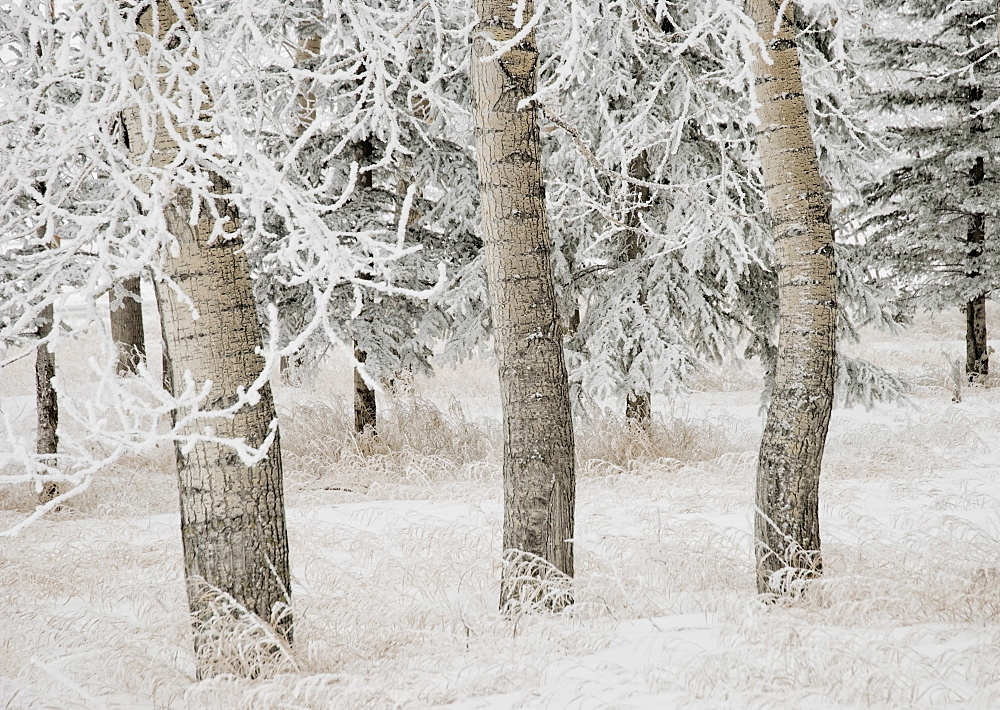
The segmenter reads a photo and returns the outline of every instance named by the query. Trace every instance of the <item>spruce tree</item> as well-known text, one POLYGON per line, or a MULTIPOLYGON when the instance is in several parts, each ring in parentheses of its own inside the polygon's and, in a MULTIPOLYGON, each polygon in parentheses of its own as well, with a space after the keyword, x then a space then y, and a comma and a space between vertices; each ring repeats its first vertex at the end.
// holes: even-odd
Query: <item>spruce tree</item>
POLYGON ((866 242, 872 266, 891 279, 908 310, 959 307, 966 313, 966 374, 971 382, 988 375, 989 359, 985 315, 985 299, 997 284, 998 251, 996 218, 998 201, 996 147, 1000 138, 1000 94, 995 79, 1000 70, 994 4, 983 0, 944 5, 926 0, 882 0, 870 4, 868 26, 862 48, 870 65, 866 103, 884 129, 881 139, 893 149, 885 169, 868 183, 854 209, 853 230, 866 242))

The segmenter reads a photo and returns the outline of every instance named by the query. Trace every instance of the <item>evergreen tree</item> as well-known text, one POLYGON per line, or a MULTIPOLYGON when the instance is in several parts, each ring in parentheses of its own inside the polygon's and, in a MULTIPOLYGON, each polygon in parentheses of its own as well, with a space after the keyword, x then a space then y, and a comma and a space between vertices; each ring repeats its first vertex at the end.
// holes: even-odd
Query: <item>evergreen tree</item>
POLYGON ((863 50, 869 62, 867 104, 884 128, 882 139, 893 151, 884 170, 868 183, 853 212, 852 229, 866 242, 872 266, 891 279, 907 309, 961 307, 966 316, 966 372, 971 382, 988 374, 988 350, 984 301, 997 284, 998 263, 997 230, 998 179, 995 147, 1000 139, 1000 94, 994 78, 1000 70, 994 3, 977 0, 943 5, 925 0, 882 0, 870 4, 863 50))
POLYGON ((262 146, 268 155, 283 165, 289 184, 327 204, 323 223, 367 262, 357 281, 344 280, 324 299, 316 299, 315 288, 323 274, 304 275, 275 258, 275 253, 294 248, 298 216, 270 211, 262 217, 272 238, 256 244, 251 255, 257 275, 257 295, 262 311, 274 303, 280 316, 279 342, 295 354, 289 356, 304 372, 334 344, 347 344, 355 354, 356 427, 359 432, 375 425, 375 387, 397 384, 416 372, 430 374, 428 359, 435 346, 460 356, 483 335, 481 262, 471 266, 480 254, 475 217, 478 208, 469 127, 466 44, 469 9, 452 3, 443 7, 452 14, 433 15, 423 3, 393 0, 374 4, 332 2, 298 8, 290 14, 284 5, 273 5, 271 38, 304 47, 311 43, 315 51, 299 52, 295 65, 266 65, 269 104, 267 115, 277 117, 262 146), (404 239, 411 247, 389 267, 379 251, 404 239), (319 318, 323 326, 296 344, 305 324, 319 318), (308 121, 294 118, 307 106, 308 121), (449 345, 461 332, 461 347, 449 345), (448 282, 440 283, 443 265, 448 282))
POLYGON ((545 46, 553 48, 542 74, 543 115, 555 126, 546 144, 553 177, 548 196, 556 244, 564 315, 580 320, 567 345, 570 371, 584 398, 613 403, 640 422, 650 410, 650 395, 677 393, 695 368, 743 345, 750 356, 770 352, 775 315, 771 257, 763 229, 761 181, 754 151, 749 101, 739 51, 742 27, 723 8, 694 2, 650 3, 620 2, 575 2, 563 7, 540 29, 545 46))

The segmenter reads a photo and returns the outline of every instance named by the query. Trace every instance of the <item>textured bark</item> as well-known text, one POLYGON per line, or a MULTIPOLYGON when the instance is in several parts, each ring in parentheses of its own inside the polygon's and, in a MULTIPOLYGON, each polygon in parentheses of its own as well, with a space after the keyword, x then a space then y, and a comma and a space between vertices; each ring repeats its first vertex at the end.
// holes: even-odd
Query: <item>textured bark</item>
MULTIPOLYGON (((279 607, 290 602, 289 565, 277 423, 270 389, 265 385, 256 404, 243 406, 232 416, 196 419, 182 426, 181 436, 212 434, 221 439, 243 439, 249 446, 260 447, 273 429, 275 437, 264 459, 248 468, 229 446, 201 441, 185 452, 178 443, 176 453, 180 492, 181 528, 189 601, 195 620, 195 646, 198 651, 226 626, 225 618, 218 627, 220 591, 267 622, 279 607)), ((168 254, 163 268, 192 302, 182 302, 173 289, 156 282, 166 353, 164 379, 179 390, 188 375, 199 389, 210 379, 212 384, 205 410, 230 408, 262 372, 261 339, 246 259, 238 238, 209 241, 214 220, 206 205, 201 205, 197 222, 190 224, 193 197, 188 189, 176 184, 171 202, 163 208, 164 222, 177 247, 168 254)), ((179 44, 171 36, 197 31, 190 0, 159 0, 138 16, 137 46, 142 55, 148 55, 151 41, 163 42, 167 51, 179 44), (185 15, 178 18, 173 9, 181 9, 185 15)), ((174 120, 147 103, 124 112, 132 160, 144 158, 148 146, 142 130, 143 120, 156 127, 150 162, 161 169, 174 162, 179 150, 164 121, 174 120)), ((236 209, 219 198, 217 206, 225 231, 234 235, 240 226, 236 209)), ((158 92, 180 105, 192 97, 176 96, 176 85, 163 80, 158 92)), ((277 633, 291 640, 291 618, 286 615, 274 623, 277 633)), ((217 175, 207 174, 216 195, 226 195, 229 186, 217 175)), ((180 123, 171 126, 178 135, 195 136, 193 128, 180 123)), ((199 652, 199 674, 203 676, 214 672, 199 652)), ((203 116, 211 112, 211 105, 193 106, 203 116)), ((136 77, 136 88, 143 91, 142 77, 136 77)), ((233 618, 241 612, 225 610, 233 618)), ((187 412, 176 412, 178 422, 187 412)))
POLYGON ((989 375, 989 351, 987 333, 986 310, 986 297, 981 295, 970 301, 965 305, 966 325, 966 372, 969 382, 975 382, 989 375))
MULTIPOLYGON (((118 308, 112 308, 110 318, 112 336, 118 352, 116 371, 119 376, 132 375, 137 374, 139 365, 145 358, 145 340, 140 285, 140 277, 136 276, 123 281, 120 286, 124 294, 118 308)), ((113 305, 115 301, 115 294, 111 292, 108 297, 113 305)))
MULTIPOLYGON (((641 213, 650 200, 650 189, 644 186, 629 184, 630 199, 625 217, 625 222, 628 228, 626 234, 625 249, 622 258, 624 262, 632 262, 641 257, 647 246, 647 238, 642 230, 641 213)), ((641 391, 630 389, 627 396, 625 413, 627 422, 645 428, 650 427, 652 415, 651 394, 648 387, 641 391)), ((631 163, 628 170, 630 177, 642 181, 648 181, 650 174, 647 151, 643 150, 631 163)), ((644 284, 639 287, 638 307, 646 309, 647 294, 644 284)), ((628 353, 626 364, 626 371, 630 370, 635 359, 642 351, 628 353)))
POLYGON ((816 151, 811 136, 803 92, 791 3, 786 4, 775 35, 776 16, 780 4, 773 0, 747 0, 748 13, 754 20, 773 63, 766 63, 758 53, 754 64, 756 97, 760 105, 758 140, 776 251, 779 303, 779 340, 774 386, 767 414, 758 463, 755 526, 758 591, 762 593, 791 593, 798 587, 796 582, 822 573, 818 511, 820 470, 833 401, 835 355, 836 277, 827 190, 819 172, 816 151))
MULTIPOLYGON (((293 137, 298 139, 309 129, 316 119, 316 96, 310 84, 303 82, 296 95, 296 109, 293 137)), ((301 354, 282 355, 279 360, 279 375, 282 385, 296 386, 301 384, 302 380, 300 371, 304 363, 301 354)), ((313 61, 320 56, 322 39, 319 35, 313 34, 301 40, 296 52, 295 61, 298 67, 313 61)))
MULTIPOLYGON (((373 436, 377 436, 377 408, 374 390, 367 385, 358 368, 354 368, 354 420, 355 432, 359 434, 368 433, 373 436)), ((363 365, 368 355, 355 344, 354 355, 358 362, 363 365)))
MULTIPOLYGON (((483 219, 482 225, 495 349, 498 362, 504 422, 504 568, 501 583, 501 610, 518 600, 540 602, 556 608, 569 602, 568 593, 546 596, 553 588, 538 581, 551 575, 551 568, 572 576, 575 491, 574 446, 568 383, 563 351, 561 326, 555 297, 551 241, 548 230, 541 168, 539 131, 534 107, 518 108, 518 103, 535 92, 538 55, 533 32, 499 59, 483 62, 494 50, 487 38, 502 42, 516 35, 513 4, 506 0, 475 0, 474 7, 479 19, 474 31, 471 77, 474 123, 483 219)), ((534 13, 532 1, 524 6, 525 21, 534 13)))
MULTIPOLYGON (((302 86, 296 97, 297 110, 295 136, 300 138, 314 122, 316 118, 316 96, 311 86, 302 86)), ((313 34, 302 40, 296 51, 296 65, 301 65, 316 59, 320 55, 322 39, 318 34, 313 34)))
MULTIPOLYGON (((980 294, 966 303, 964 309, 966 316, 966 343, 967 349, 966 374, 969 381, 975 382, 989 374, 989 357, 986 315, 986 294, 980 294)), ((983 255, 985 244, 985 214, 976 214, 971 216, 967 234, 968 256, 973 263, 983 255)), ((981 155, 976 160, 970 172, 970 183, 973 187, 981 185, 985 178, 985 167, 984 160, 981 155)), ((970 111, 975 111, 975 104, 983 99, 983 91, 981 87, 969 87, 970 111)), ((981 116, 973 120, 971 128, 972 132, 981 132, 985 130, 981 116)), ((968 272, 969 279, 978 279, 982 274, 973 266, 968 272)))
POLYGON ((631 424, 645 429, 649 427, 651 423, 651 394, 648 392, 640 393, 629 393, 626 402, 626 410, 625 408, 626 421, 631 424))
MULTIPOLYGON (((361 434, 367 431, 373 436, 377 436, 377 404, 374 390, 368 386, 357 367, 353 372, 354 396, 355 432, 361 434)), ((374 147, 370 139, 366 139, 359 142, 356 146, 358 157, 358 163, 360 167, 371 165, 374 147)), ((366 171, 359 174, 357 181, 357 187, 362 191, 370 191, 373 186, 373 171, 366 171)), ((367 354, 355 341, 354 348, 354 355, 358 363, 362 364, 366 362, 367 354)), ((369 278, 369 275, 362 274, 361 278, 369 278)))
MULTIPOLYGON (((54 465, 54 458, 58 448, 58 403, 57 394, 52 382, 55 375, 55 353, 43 342, 36 350, 35 374, 36 380, 36 397, 37 431, 36 452, 44 457, 46 465, 54 465)), ((42 310, 37 334, 40 339, 47 338, 51 333, 54 323, 54 306, 49 304, 42 310)), ((60 494, 58 483, 51 482, 44 482, 39 495, 40 502, 48 502, 60 494)))

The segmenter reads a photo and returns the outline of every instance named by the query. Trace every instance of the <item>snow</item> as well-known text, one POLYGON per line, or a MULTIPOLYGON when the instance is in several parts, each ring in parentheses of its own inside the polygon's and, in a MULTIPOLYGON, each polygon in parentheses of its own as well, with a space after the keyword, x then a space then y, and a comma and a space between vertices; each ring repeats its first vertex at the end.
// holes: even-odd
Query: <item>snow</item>
MULTIPOLYGON (((166 449, 115 463, 66 511, 48 516, 0 545, 0 592, 7 605, 0 627, 0 708, 440 708, 497 710, 511 708, 990 708, 1000 704, 1000 391, 991 386, 966 389, 957 405, 947 385, 918 387, 908 403, 835 411, 825 463, 821 507, 825 576, 800 599, 767 605, 755 595, 751 550, 755 448, 760 429, 758 392, 731 387, 752 380, 741 362, 705 375, 691 398, 656 401, 660 414, 676 423, 654 454, 619 462, 621 443, 600 443, 607 431, 581 421, 577 428, 583 462, 578 482, 576 606, 561 614, 520 615, 506 620, 496 613, 502 513, 495 376, 488 362, 472 362, 413 385, 453 413, 433 424, 426 409, 386 410, 385 453, 347 452, 337 427, 348 422, 349 356, 342 352, 309 387, 275 391, 282 415, 296 622, 295 666, 255 680, 226 677, 196 682, 186 611, 171 452, 166 449), (477 449, 427 448, 438 430, 489 439, 477 449), (394 444, 407 427, 419 428, 409 443, 394 444)), ((897 337, 868 333, 855 354, 894 362, 909 373, 944 366, 939 354, 961 349, 937 325, 897 337)), ((14 426, 31 428, 30 362, 18 362, 5 370, 3 410, 25 410, 14 426)), ((0 490, 0 524, 9 527, 31 511, 31 492, 11 486, 0 490)), ((63 366, 68 390, 79 391, 88 375, 82 357, 63 366)))

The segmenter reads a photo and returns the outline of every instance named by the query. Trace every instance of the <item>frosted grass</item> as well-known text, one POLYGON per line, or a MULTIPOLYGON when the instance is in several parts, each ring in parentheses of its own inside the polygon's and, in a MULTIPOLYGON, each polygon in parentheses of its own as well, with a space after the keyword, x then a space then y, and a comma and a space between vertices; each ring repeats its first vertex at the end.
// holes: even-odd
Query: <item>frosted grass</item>
MULTIPOLYGON (((243 708, 654 708, 795 707, 991 708, 1000 702, 1000 393, 988 387, 967 389, 960 405, 943 389, 921 391, 911 405, 836 412, 825 466, 822 509, 826 575, 797 601, 767 605, 755 595, 750 536, 758 422, 750 393, 712 386, 694 396, 682 418, 665 418, 648 434, 601 421, 582 424, 575 605, 560 614, 496 614, 502 516, 498 424, 480 404, 490 393, 466 384, 479 373, 490 382, 486 363, 424 382, 385 415, 380 440, 358 440, 349 433, 346 366, 333 363, 322 388, 278 390, 285 448, 296 623, 295 654, 278 665, 196 683, 183 585, 171 452, 120 460, 70 507, 0 545, 0 590, 7 604, 0 625, 0 707, 243 708)), ((0 498, 4 521, 30 506, 30 494, 6 489, 0 498)), ((906 338, 882 340, 866 348, 907 352, 906 338)), ((259 640, 245 629, 233 633, 250 651, 259 640)))

